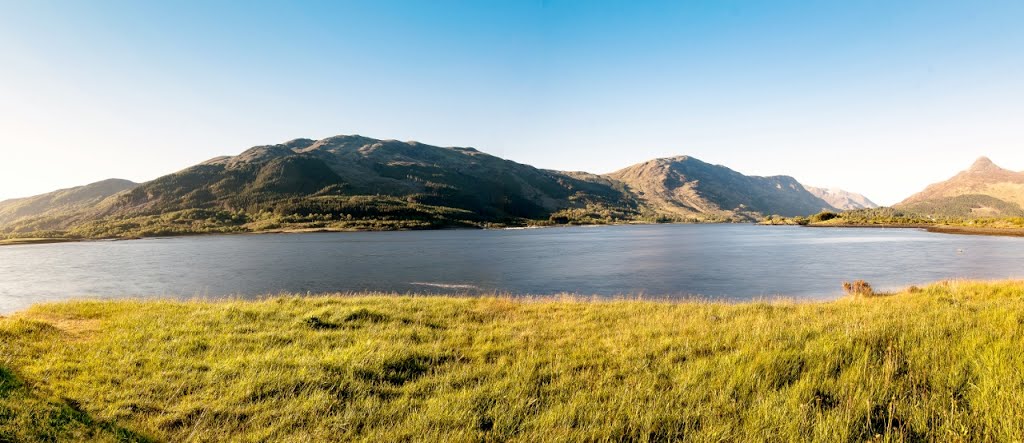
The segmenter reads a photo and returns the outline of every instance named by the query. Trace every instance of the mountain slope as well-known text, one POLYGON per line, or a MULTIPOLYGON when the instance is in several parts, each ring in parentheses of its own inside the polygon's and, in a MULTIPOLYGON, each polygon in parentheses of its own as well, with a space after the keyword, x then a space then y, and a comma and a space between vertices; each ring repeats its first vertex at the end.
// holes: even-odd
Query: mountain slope
POLYGON ((959 173, 948 180, 930 185, 920 192, 894 206, 898 208, 926 215, 939 216, 966 217, 1024 216, 1024 172, 1015 172, 1001 168, 985 157, 981 157, 969 168, 959 173))
POLYGON ((398 197, 420 204, 456 208, 474 212, 485 219, 545 218, 557 210, 589 203, 629 206, 628 196, 611 187, 509 161, 469 148, 445 148, 412 142, 373 139, 357 136, 338 136, 317 141, 301 139, 278 145, 254 147, 237 156, 218 158, 145 184, 121 197, 112 206, 110 212, 116 214, 141 213, 202 207, 249 211, 281 207, 279 201, 297 197, 317 197, 371 195, 398 197))
POLYGON ((221 156, 162 177, 56 217, 23 218, 5 228, 8 233, 68 229, 77 235, 91 237, 150 235, 168 235, 178 233, 247 231, 283 228, 388 229, 497 224, 522 224, 529 220, 557 220, 567 223, 635 219, 640 205, 621 187, 597 176, 547 171, 489 155, 472 148, 444 148, 413 142, 374 139, 358 136, 337 136, 319 140, 299 139, 276 145, 255 146, 235 156, 221 156))
POLYGON ((544 170, 492 156, 472 148, 432 146, 420 143, 340 135, 319 140, 298 139, 278 144, 253 147, 235 156, 220 156, 142 184, 112 181, 11 202, 0 207, 0 236, 61 236, 75 238, 98 238, 303 229, 413 229, 452 226, 501 226, 530 224, 603 223, 622 221, 702 221, 755 220, 768 215, 798 216, 836 209, 789 176, 755 177, 688 157, 651 160, 608 175, 544 170))
POLYGON ((623 182, 647 205, 662 213, 695 217, 717 216, 755 218, 762 215, 776 214, 786 216, 809 215, 825 209, 835 209, 822 199, 811 194, 797 180, 787 176, 775 176, 769 177, 747 176, 720 165, 712 165, 688 156, 680 156, 653 160, 628 167, 607 176, 623 182))
POLYGON ((7 200, 0 202, 0 225, 5 225, 32 218, 54 218, 89 209, 111 196, 135 188, 138 184, 127 180, 117 179, 109 179, 90 184, 56 191, 31 197, 7 200))
POLYGON ((840 210, 846 210, 869 209, 876 208, 879 206, 863 195, 834 188, 823 188, 804 185, 804 188, 813 195, 823 200, 833 207, 840 210))

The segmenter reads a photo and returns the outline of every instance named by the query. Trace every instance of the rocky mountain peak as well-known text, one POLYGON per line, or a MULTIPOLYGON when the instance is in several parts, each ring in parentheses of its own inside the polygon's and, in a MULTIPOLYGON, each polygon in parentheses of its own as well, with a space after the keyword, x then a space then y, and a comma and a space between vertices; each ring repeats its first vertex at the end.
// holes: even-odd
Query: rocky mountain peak
POLYGON ((981 156, 969 167, 968 171, 973 172, 998 171, 1002 169, 993 162, 987 157, 981 156))

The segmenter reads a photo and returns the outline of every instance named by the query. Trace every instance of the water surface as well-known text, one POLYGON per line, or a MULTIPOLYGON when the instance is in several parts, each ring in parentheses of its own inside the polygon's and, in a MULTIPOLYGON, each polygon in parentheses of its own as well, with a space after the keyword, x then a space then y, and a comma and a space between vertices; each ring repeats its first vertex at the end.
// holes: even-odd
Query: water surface
POLYGON ((950 278, 1024 278, 1024 238, 947 235, 910 229, 816 228, 723 224, 719 225, 645 225, 514 230, 468 230, 204 236, 126 241, 67 243, 0 247, 0 312, 11 312, 37 302, 90 296, 109 297, 185 296, 254 296, 284 292, 382 291, 473 294, 495 292, 512 295, 569 293, 605 296, 685 297, 694 296, 737 300, 779 296, 823 299, 840 296, 842 280, 865 279, 878 288, 895 288, 950 278))

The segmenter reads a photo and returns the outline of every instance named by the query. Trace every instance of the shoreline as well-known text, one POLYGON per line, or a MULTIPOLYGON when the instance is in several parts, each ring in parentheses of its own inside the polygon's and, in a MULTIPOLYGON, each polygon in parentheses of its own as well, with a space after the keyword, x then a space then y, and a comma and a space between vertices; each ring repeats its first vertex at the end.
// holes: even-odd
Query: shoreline
MULTIPOLYGON (((386 299, 486 300, 498 300, 510 303, 593 303, 597 304, 616 303, 649 303, 669 305, 710 305, 737 306, 747 304, 820 304, 833 303, 849 297, 845 294, 826 296, 797 296, 781 294, 760 296, 747 298, 718 297, 702 295, 672 295, 624 294, 609 295, 569 293, 533 294, 516 294, 497 292, 459 292, 457 288, 450 288, 453 292, 397 292, 375 291, 325 292, 303 293, 291 292, 258 294, 249 296, 236 294, 219 296, 183 296, 170 295, 148 296, 109 296, 95 295, 53 300, 43 300, 9 311, 0 309, 0 319, 10 318, 43 306, 71 304, 92 304, 111 305, 123 303, 142 304, 214 305, 239 303, 246 304, 264 303, 280 299, 297 298, 307 302, 361 299, 365 298, 386 299)), ((909 285, 896 289, 875 292, 870 298, 886 297, 920 285, 909 285)), ((991 283, 1015 282, 1017 280, 964 280, 950 279, 928 284, 964 282, 991 283)))
POLYGON ((956 235, 994 236, 1003 237, 1024 237, 1024 228, 998 228, 927 224, 856 224, 852 223, 834 224, 809 224, 805 225, 789 224, 772 224, 753 222, 718 222, 696 223, 674 222, 663 223, 629 221, 631 222, 599 224, 534 225, 501 227, 478 227, 452 226, 424 229, 394 229, 380 230, 366 229, 304 228, 249 231, 194 233, 139 237, 113 238, 19 238, 0 240, 0 247, 62 243, 106 241, 122 241, 148 239, 166 239, 180 237, 191 237, 229 235, 307 234, 312 233, 398 232, 457 230, 525 230, 554 228, 646 225, 698 225, 721 224, 751 224, 761 226, 789 226, 811 228, 864 228, 887 229, 917 229, 929 232, 956 235))
POLYGON ((165 304, 186 305, 253 304, 265 303, 281 299, 298 299, 306 302, 350 300, 370 298, 377 299, 433 299, 438 301, 451 300, 496 300, 511 303, 585 303, 589 304, 630 303, 651 303, 665 305, 739 306, 759 304, 822 305, 840 302, 844 300, 885 298, 904 293, 913 293, 917 288, 940 285, 979 284, 987 285, 1024 283, 1024 279, 1016 278, 982 279, 962 278, 949 278, 933 281, 917 282, 896 286, 881 287, 866 297, 839 292, 829 295, 790 295, 781 293, 747 297, 713 296, 694 294, 666 294, 660 295, 623 293, 608 295, 561 292, 545 294, 519 294, 496 291, 461 291, 453 287, 451 292, 397 292, 365 290, 302 293, 296 292, 263 293, 250 295, 238 294, 205 296, 195 295, 121 296, 88 295, 54 300, 42 300, 11 310, 0 309, 0 319, 9 318, 45 306, 83 304, 117 305, 127 303, 145 305, 165 304))
POLYGON ((1024 228, 996 228, 945 226, 940 225, 927 228, 928 232, 959 235, 1003 236, 1008 237, 1024 237, 1024 228))
POLYGON ((27 245, 40 244, 63 243, 84 241, 86 239, 76 239, 54 238, 17 238, 13 239, 8 239, 0 240, 0 246, 6 246, 27 245))
POLYGON ((92 238, 33 238, 0 240, 0 247, 36 244, 111 241, 124 241, 148 239, 167 239, 181 237, 245 235, 291 234, 330 233, 400 232, 462 230, 480 231, 527 230, 553 228, 592 227, 641 225, 704 225, 729 223, 725 222, 691 223, 677 222, 662 223, 630 221, 629 222, 596 224, 573 224, 539 225, 497 227, 447 226, 435 228, 413 229, 406 228, 394 229, 324 228, 309 228, 279 229, 253 231, 211 232, 174 234, 153 236, 130 237, 92 238))
POLYGON ((1024 237, 1024 228, 994 228, 928 224, 808 224, 803 227, 816 228, 871 228, 894 229, 917 229, 924 230, 928 232, 945 234, 958 235, 990 236, 1005 237, 1024 237))
POLYGON ((862 224, 844 223, 842 224, 811 224, 803 225, 803 227, 814 228, 878 228, 889 229, 887 228, 896 229, 927 229, 936 225, 928 224, 862 224))

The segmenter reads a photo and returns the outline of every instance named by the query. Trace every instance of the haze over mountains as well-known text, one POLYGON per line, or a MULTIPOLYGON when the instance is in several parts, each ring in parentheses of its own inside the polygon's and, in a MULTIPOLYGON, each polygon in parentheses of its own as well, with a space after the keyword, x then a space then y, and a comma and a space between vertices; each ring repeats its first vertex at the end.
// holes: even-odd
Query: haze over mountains
POLYGON ((58 217, 70 213, 86 210, 100 205, 104 200, 113 195, 136 187, 138 184, 127 180, 117 179, 110 179, 82 186, 59 190, 44 194, 31 197, 7 200, 0 202, 0 226, 6 225, 21 219, 45 217, 58 217))

